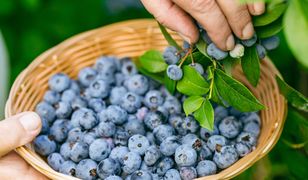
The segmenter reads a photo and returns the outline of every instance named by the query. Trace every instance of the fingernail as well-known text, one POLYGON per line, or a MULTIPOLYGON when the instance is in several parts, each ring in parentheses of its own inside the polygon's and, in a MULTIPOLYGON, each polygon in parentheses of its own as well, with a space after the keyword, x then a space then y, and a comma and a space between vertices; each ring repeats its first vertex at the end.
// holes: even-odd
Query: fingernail
POLYGON ((191 44, 191 42, 190 38, 180 33, 178 33, 180 37, 181 35, 182 39, 190 44, 191 44))
POLYGON ((250 21, 244 28, 242 32, 242 38, 244 39, 248 39, 252 37, 254 33, 254 30, 253 25, 250 21))
POLYGON ((235 43, 234 38, 232 34, 227 38, 226 45, 227 50, 231 50, 235 47, 234 46, 235 43))
POLYGON ((39 116, 35 113, 31 112, 26 112, 28 113, 24 113, 24 115, 22 115, 19 119, 19 120, 21 124, 24 128, 26 131, 31 132, 36 130, 40 127, 41 121, 39 116))
POLYGON ((263 3, 254 3, 253 7, 254 11, 255 16, 256 15, 260 15, 264 12, 265 8, 263 3))

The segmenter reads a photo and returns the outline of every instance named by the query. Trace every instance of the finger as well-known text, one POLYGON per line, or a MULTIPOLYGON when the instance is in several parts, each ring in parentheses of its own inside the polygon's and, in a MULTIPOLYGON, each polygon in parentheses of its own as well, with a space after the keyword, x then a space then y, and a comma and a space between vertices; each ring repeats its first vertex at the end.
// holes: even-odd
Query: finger
POLYGON ((265 11, 265 6, 264 2, 256 2, 252 4, 247 4, 249 12, 250 12, 250 14, 255 16, 263 14, 265 11))
POLYGON ((186 11, 200 23, 207 32, 210 37, 212 40, 220 49, 225 50, 229 50, 233 49, 234 45, 234 38, 231 32, 231 30, 225 17, 217 4, 215 0, 173 0, 175 3, 186 11))
POLYGON ((45 176, 33 168, 23 159, 15 152, 14 153, 13 151, 8 154, 4 156, 0 159, 0 171, 1 179, 14 179, 14 180, 18 179, 23 180, 31 180, 35 179, 36 180, 40 180, 47 179, 45 176))
POLYGON ((217 2, 224 13, 228 21, 228 22, 236 36, 240 38, 241 39, 248 39, 252 37, 254 33, 254 30, 250 15, 248 10, 246 4, 241 4, 234 0, 217 0, 217 2))
POLYGON ((198 42, 199 34, 198 30, 191 17, 185 12, 170 0, 141 0, 145 7, 157 20, 158 21, 165 26, 177 32, 182 36, 184 40, 190 43, 198 42))
POLYGON ((38 134, 39 134, 41 127, 41 122, 40 118, 36 113, 32 112, 26 112, 13 116, 0 122, 0 157, 4 155, 10 151, 18 147, 28 143, 38 134))

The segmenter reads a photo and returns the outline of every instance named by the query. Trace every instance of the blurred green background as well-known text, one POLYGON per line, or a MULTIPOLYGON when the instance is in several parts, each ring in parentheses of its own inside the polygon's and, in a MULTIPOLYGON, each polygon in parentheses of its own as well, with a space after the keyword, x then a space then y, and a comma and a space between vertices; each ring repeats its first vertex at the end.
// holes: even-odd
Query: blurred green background
MULTIPOLYGON (((9 57, 9 68, 7 69, 5 62, 0 62, 0 77, 5 78, 3 71, 10 69, 8 84, 11 85, 16 77, 33 59, 46 50, 75 34, 111 23, 129 19, 142 18, 147 18, 152 17, 142 6, 139 0, 52 0, 0 0, 0 29, 4 38, 9 57)), ((252 167, 236 178, 237 179, 308 179, 308 147, 307 143, 308 137, 308 128, 307 114, 300 114, 290 108, 283 133, 277 144, 269 154, 252 167)), ((308 95, 308 71, 301 67, 297 62, 289 49, 282 32, 280 32, 281 44, 279 48, 269 53, 269 55, 287 82, 306 96, 308 95)), ((3 87, 5 81, 0 78, 2 85, 0 91, 0 100, 5 98, 7 93, 3 87)), ((0 50, 0 56, 5 57, 4 52, 0 50)), ((4 61, 3 57, 0 61, 4 61)))

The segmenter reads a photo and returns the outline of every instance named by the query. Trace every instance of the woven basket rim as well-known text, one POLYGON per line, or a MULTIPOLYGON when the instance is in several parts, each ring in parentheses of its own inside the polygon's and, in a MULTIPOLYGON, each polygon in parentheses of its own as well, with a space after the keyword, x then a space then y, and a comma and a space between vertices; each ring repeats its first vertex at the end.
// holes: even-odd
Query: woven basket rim
MULTIPOLYGON (((5 117, 7 118, 13 115, 11 109, 12 103, 12 99, 16 93, 19 86, 26 76, 30 73, 29 69, 34 68, 46 59, 44 58, 53 54, 56 54, 61 51, 68 47, 75 42, 79 41, 79 40, 92 35, 103 29, 110 29, 114 28, 123 27, 123 24, 129 25, 139 23, 147 23, 151 25, 157 22, 152 19, 138 19, 136 20, 131 20, 119 22, 98 28, 78 34, 71 37, 62 42, 46 51, 33 60, 18 76, 14 82, 10 91, 8 100, 7 100, 5 108, 5 117)), ((266 146, 262 147, 262 154, 256 154, 256 157, 246 162, 246 164, 251 164, 254 163, 263 157, 272 149, 279 139, 282 132, 287 113, 287 102, 284 98, 284 116, 282 120, 279 128, 277 128, 270 138, 271 139, 270 143, 266 146)), ((247 165, 236 170, 230 175, 223 178, 229 179, 239 174, 248 168, 247 165)), ((278 71, 275 67, 273 63, 267 58, 263 62, 270 66, 276 71, 275 74, 281 77, 280 73, 278 71)), ((16 149, 16 152, 25 158, 24 153, 28 151, 26 147, 23 146, 16 149)), ((198 178, 199 179, 220 179, 219 174, 198 178)), ((36 169, 38 168, 32 164, 36 169)), ((26 159, 28 162, 30 160, 26 159)))

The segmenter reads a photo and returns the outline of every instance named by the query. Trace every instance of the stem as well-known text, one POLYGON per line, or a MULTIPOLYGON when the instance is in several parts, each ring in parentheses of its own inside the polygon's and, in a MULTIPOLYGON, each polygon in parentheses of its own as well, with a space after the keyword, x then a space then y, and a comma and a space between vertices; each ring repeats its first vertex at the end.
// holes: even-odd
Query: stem
POLYGON ((185 55, 181 60, 181 61, 178 66, 181 67, 183 63, 184 63, 188 56, 192 51, 192 49, 189 49, 187 53, 185 55))

